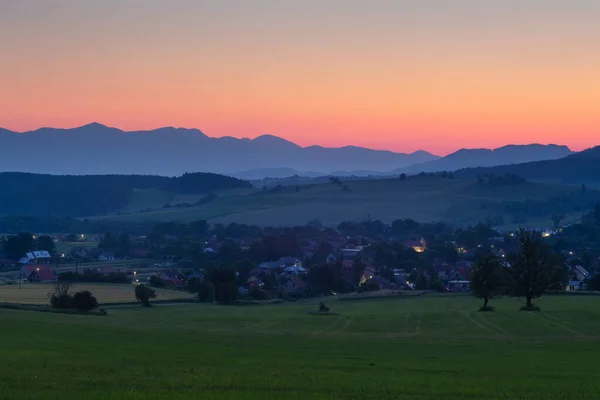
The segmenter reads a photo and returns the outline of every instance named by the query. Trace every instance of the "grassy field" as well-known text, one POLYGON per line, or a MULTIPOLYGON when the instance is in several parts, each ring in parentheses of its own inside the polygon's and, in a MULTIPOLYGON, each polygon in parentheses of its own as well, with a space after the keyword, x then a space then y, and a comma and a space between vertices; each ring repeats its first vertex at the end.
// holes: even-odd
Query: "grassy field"
MULTIPOLYGON (((39 304, 48 304, 48 294, 52 289, 52 285, 44 283, 29 283, 22 284, 20 289, 18 285, 8 285, 0 286, 0 303, 39 304)), ((126 302, 134 302, 134 286, 125 284, 107 284, 79 283, 73 286, 72 292, 84 290, 89 290, 98 300, 102 304, 126 302)), ((161 289, 155 289, 157 296, 156 300, 173 300, 190 298, 193 296, 187 293, 173 290, 161 289)))
POLYGON ((316 309, 316 301, 281 305, 233 307, 198 305, 110 309, 108 317, 95 317, 1 310, 0 349, 0 397, 8 399, 193 399, 408 399, 415 400, 448 399, 498 400, 513 399, 598 399, 600 395, 600 373, 597 367, 600 341, 600 305, 596 296, 559 296, 542 298, 537 303, 544 310, 540 313, 518 312, 519 302, 513 299, 495 301, 496 313, 477 313, 479 302, 469 297, 424 296, 402 299, 328 302, 336 316, 311 316, 308 312, 316 309))
MULTIPOLYGON (((130 221, 187 221, 205 219, 214 222, 228 223, 232 222, 262 225, 301 225, 316 218, 326 225, 337 225, 340 221, 354 220, 379 219, 387 223, 400 218, 412 218, 418 221, 439 221, 451 223, 458 226, 478 223, 501 213, 494 207, 503 201, 543 200, 580 190, 575 187, 534 183, 506 186, 479 185, 473 181, 424 177, 414 177, 406 181, 396 179, 353 181, 345 182, 346 188, 330 184, 308 185, 288 188, 278 192, 247 191, 225 194, 210 203, 196 207, 163 209, 142 213, 124 213, 108 217, 113 220, 130 221)), ((545 219, 527 221, 537 227, 549 227, 552 223, 549 217, 545 219)), ((506 215, 506 224, 511 223, 511 217, 506 215)), ((153 193, 148 199, 155 198, 153 193)))

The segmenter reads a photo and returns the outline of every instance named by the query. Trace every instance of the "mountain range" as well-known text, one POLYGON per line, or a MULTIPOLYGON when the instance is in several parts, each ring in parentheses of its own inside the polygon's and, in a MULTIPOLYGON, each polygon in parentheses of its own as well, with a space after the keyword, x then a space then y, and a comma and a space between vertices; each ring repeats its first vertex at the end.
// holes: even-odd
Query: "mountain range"
POLYGON ((540 181, 550 181, 571 184, 596 184, 600 183, 600 146, 599 146, 558 159, 532 162, 483 168, 484 167, 462 169, 455 173, 459 177, 470 178, 494 174, 495 175, 516 174, 526 179, 540 181))
POLYGON ((317 146, 302 147, 284 139, 271 135, 263 135, 254 139, 226 137, 212 138, 196 129, 166 127, 148 131, 125 131, 95 123, 71 129, 42 128, 34 131, 19 133, 0 128, 0 171, 60 174, 136 174, 170 176, 177 176, 187 172, 210 172, 231 175, 242 179, 281 178, 296 175, 311 177, 327 175, 348 176, 390 175, 403 173, 410 174, 521 163, 534 161, 558 159, 573 154, 566 146, 532 144, 521 146, 510 145, 495 150, 483 149, 463 149, 444 157, 439 157, 425 151, 402 153, 351 146, 332 148, 317 146))
POLYGON ((276 136, 265 135, 252 139, 239 139, 231 137, 211 138, 198 130, 168 127, 149 131, 127 132, 95 123, 72 129, 42 128, 34 131, 19 133, 4 130, 0 132, 0 172, 4 171, 61 174, 145 174, 169 176, 177 176, 187 172, 207 172, 231 174, 242 170, 284 167, 302 171, 318 171, 323 175, 332 171, 361 169, 386 171, 436 159, 435 155, 422 151, 406 154, 355 147, 329 148, 318 146, 302 147, 276 136))
POLYGON ((491 167, 503 165, 508 165, 539 161, 560 159, 568 156, 574 153, 566 146, 557 145, 551 144, 547 145, 533 144, 528 145, 508 145, 495 149, 462 149, 439 159, 413 165, 393 171, 397 173, 416 174, 422 172, 427 172, 454 171, 467 168, 480 167, 491 167))

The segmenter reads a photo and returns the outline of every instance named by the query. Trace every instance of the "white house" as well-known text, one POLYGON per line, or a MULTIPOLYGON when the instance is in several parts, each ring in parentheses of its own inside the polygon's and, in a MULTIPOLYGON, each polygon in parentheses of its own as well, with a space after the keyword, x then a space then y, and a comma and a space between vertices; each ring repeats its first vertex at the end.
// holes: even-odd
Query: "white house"
POLYGON ((20 259, 19 262, 21 264, 42 263, 50 261, 51 257, 50 253, 47 251, 33 251, 25 253, 25 256, 20 259))

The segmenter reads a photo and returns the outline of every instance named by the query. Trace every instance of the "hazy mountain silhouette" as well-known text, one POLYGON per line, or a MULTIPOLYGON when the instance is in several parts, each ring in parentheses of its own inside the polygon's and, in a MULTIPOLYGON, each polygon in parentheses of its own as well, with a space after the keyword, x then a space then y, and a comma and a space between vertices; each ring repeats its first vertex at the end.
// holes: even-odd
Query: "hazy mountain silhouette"
POLYGON ((554 181, 573 184, 590 183, 596 183, 600 182, 600 146, 599 146, 559 159, 533 162, 511 165, 483 168, 470 168, 457 171, 456 175, 460 177, 465 177, 472 178, 478 175, 483 176, 491 174, 502 175, 509 173, 516 174, 530 180, 554 181))
POLYGON ((566 157, 574 153, 567 146, 552 145, 529 144, 531 145, 509 145, 492 150, 488 149, 463 149, 436 160, 415 164, 405 168, 401 168, 394 171, 396 173, 416 174, 422 172, 455 171, 461 169, 475 167, 487 167, 516 164, 546 160, 552 160, 566 157))
POLYGON ((436 159, 439 157, 423 151, 407 154, 361 148, 352 146, 337 148, 327 148, 319 146, 302 147, 273 135, 265 135, 252 139, 239 139, 230 137, 210 138, 199 130, 167 127, 149 131, 127 132, 95 123, 72 129, 43 128, 33 131, 21 133, 0 130, 0 171, 11 171, 58 174, 147 174, 169 176, 181 175, 186 172, 211 172, 228 174, 255 169, 288 168, 298 171, 318 171, 326 174, 338 170, 361 170, 386 171, 436 159))

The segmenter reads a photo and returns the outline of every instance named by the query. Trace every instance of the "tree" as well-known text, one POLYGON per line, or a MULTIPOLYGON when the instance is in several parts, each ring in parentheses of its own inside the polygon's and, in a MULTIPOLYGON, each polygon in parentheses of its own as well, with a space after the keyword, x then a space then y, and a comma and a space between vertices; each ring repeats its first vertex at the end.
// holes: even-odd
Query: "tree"
POLYGON ((94 309, 99 306, 97 299, 93 296, 91 292, 86 290, 77 292, 73 295, 71 303, 74 308, 81 311, 89 311, 94 309))
POLYGON ((502 264, 498 258, 494 256, 485 256, 478 261, 471 269, 471 287, 473 295, 478 298, 483 299, 484 303, 482 309, 486 309, 488 306, 488 302, 502 290, 502 264))
POLYGON ((53 284, 52 291, 48 295, 50 301, 51 307, 56 308, 72 308, 72 296, 68 293, 72 286, 72 283, 63 281, 58 281, 53 284))
POLYGON ((146 307, 151 307, 150 298, 156 298, 156 292, 152 289, 142 284, 135 286, 135 292, 134 292, 136 300, 146 307))
POLYGON ((2 251, 6 254, 6 256, 12 260, 17 261, 21 258, 25 256, 25 253, 31 251, 34 247, 34 241, 33 236, 29 233, 20 233, 17 235, 9 236, 3 243, 2 251))
POLYGON ((197 286, 197 290, 198 300, 202 302, 209 302, 211 303, 215 301, 215 291, 216 293, 215 287, 209 279, 203 279, 197 286))
POLYGON ((403 174, 400 174, 399 179, 403 181, 407 179, 407 175, 405 173, 401 173, 403 174))
POLYGON ((508 258, 509 262, 504 268, 510 279, 510 290, 513 295, 519 297, 524 297, 526 300, 526 309, 533 309, 532 299, 537 298, 549 291, 557 288, 560 284, 559 279, 563 279, 561 271, 565 267, 560 265, 560 260, 553 256, 549 248, 542 240, 540 233, 538 232, 521 229, 518 234, 517 238, 518 246, 518 251, 510 254, 508 258))
POLYGON ((40 236, 37 240, 35 246, 38 250, 43 251, 47 251, 52 254, 55 250, 55 246, 54 241, 50 236, 40 236))
POLYGON ((600 274, 594 274, 589 280, 587 286, 587 290, 590 291, 600 291, 600 274))

